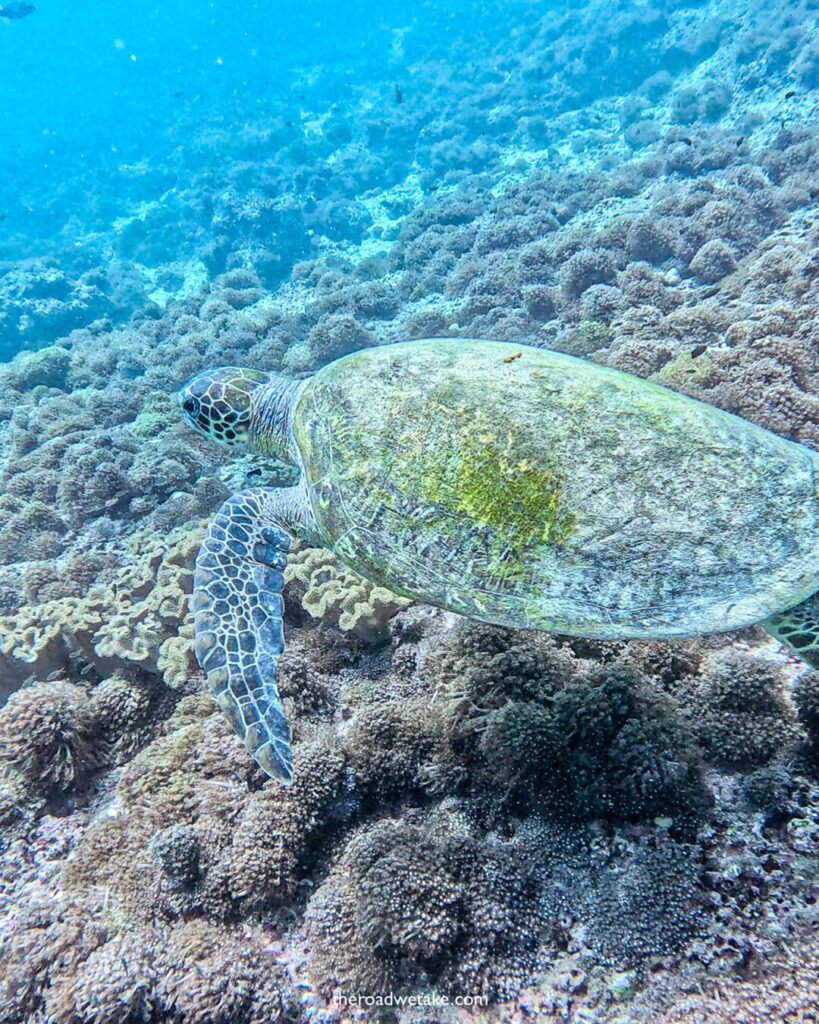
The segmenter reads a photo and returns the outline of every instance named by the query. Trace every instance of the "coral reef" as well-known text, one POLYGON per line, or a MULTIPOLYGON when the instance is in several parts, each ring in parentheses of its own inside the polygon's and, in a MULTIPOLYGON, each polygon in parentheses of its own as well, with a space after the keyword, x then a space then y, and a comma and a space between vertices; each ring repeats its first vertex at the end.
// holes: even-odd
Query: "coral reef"
MULTIPOLYGON (((169 1021, 191 986, 190 963, 205 959, 203 1004, 214 1014, 209 987, 222 971, 226 1012, 256 1013, 255 1000, 293 998, 283 975, 261 983, 260 950, 301 942, 307 951, 293 967, 317 1006, 335 992, 418 991, 516 1001, 549 966, 564 960, 571 977, 595 964, 606 985, 637 1000, 658 994, 629 970, 651 958, 676 957, 681 949, 704 964, 742 957, 742 943, 720 953, 727 929, 747 944, 774 942, 782 929, 798 933, 812 913, 809 895, 818 880, 804 843, 817 796, 805 796, 807 780, 782 765, 748 778, 741 798, 707 782, 708 759, 692 741, 688 704, 673 693, 710 694, 715 708, 754 696, 749 718, 779 707, 789 729, 768 757, 797 750, 800 737, 783 695, 781 668, 722 640, 717 646, 572 641, 467 622, 430 609, 409 608, 396 615, 379 647, 311 618, 288 627, 290 646, 282 661, 282 695, 294 728, 295 783, 286 789, 263 777, 208 694, 162 688, 156 668, 152 687, 117 675, 84 685, 43 683, 21 690, 3 712, 4 758, 40 795, 106 792, 108 811, 79 821, 53 858, 61 883, 34 919, 22 916, 9 946, 28 995, 11 985, 3 997, 18 1010, 72 999, 80 1006, 99 971, 106 970, 105 998, 143 1007, 169 1021), (39 974, 30 942, 65 943, 68 973, 39 974), (65 906, 83 907, 94 927, 85 947, 67 923, 65 906), (787 840, 761 839, 752 823, 761 805, 787 840), (91 744, 80 781, 63 768, 79 743, 91 744), (249 942, 235 963, 215 951, 231 948, 238 928, 249 942), (46 713, 45 725, 23 730, 19 724, 46 713), (734 831, 719 831, 730 807, 734 831), (759 912, 767 900, 778 907, 773 917, 759 912)), ((27 840, 11 819, 6 862, 15 863, 27 840)), ((733 736, 702 729, 712 746, 723 736, 729 753, 715 758, 734 763, 733 736)), ((593 1008, 610 991, 578 982, 593 1008)), ((545 983, 537 998, 560 1000, 560 984, 545 983)))
POLYGON ((164 537, 150 530, 135 534, 126 545, 132 562, 117 571, 109 585, 98 584, 90 587, 83 598, 58 598, 39 605, 28 605, 2 620, 2 654, 29 665, 28 671, 44 677, 73 658, 101 668, 112 665, 136 665, 157 671, 169 685, 183 685, 197 669, 193 653, 193 634, 189 608, 194 559, 203 531, 200 526, 179 529, 164 537))
MULTIPOLYGON (((323 549, 293 549, 285 575, 287 649, 279 664, 279 688, 292 729, 297 781, 287 790, 266 781, 214 704, 194 660, 188 596, 202 523, 232 490, 291 482, 286 466, 222 450, 179 423, 173 390, 206 365, 250 365, 302 375, 354 349, 411 337, 490 337, 550 347, 647 377, 813 447, 819 446, 817 198, 819 58, 808 5, 595 2, 547 11, 535 0, 472 6, 437 4, 360 23, 361 45, 333 52, 328 31, 291 40, 269 61, 267 26, 241 60, 241 89, 190 89, 203 71, 179 55, 179 96, 147 90, 162 121, 108 116, 118 133, 93 153, 74 108, 59 147, 46 132, 28 160, 8 123, 0 256, 0 684, 0 1020, 21 1024, 155 1020, 159 1024, 341 1020, 333 991, 489 997, 476 1017, 642 1022, 807 1019, 816 1014, 814 978, 819 810, 819 677, 757 633, 671 643, 591 641, 498 629, 416 606, 356 576, 323 549), (281 76, 260 91, 253 66, 263 63, 281 76)), ((30 75, 16 106, 29 107, 30 75)))
POLYGON ((409 601, 363 579, 342 563, 328 550, 317 548, 304 547, 288 555, 288 563, 284 573, 286 598, 299 604, 314 618, 338 625, 340 629, 354 631, 364 639, 375 640, 384 636, 390 619, 399 611, 409 606, 409 601))

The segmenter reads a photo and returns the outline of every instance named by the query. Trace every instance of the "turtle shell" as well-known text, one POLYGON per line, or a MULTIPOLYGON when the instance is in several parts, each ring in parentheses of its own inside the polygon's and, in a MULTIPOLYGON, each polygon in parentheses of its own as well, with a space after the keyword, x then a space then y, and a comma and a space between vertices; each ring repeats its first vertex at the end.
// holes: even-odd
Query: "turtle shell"
POLYGON ((487 621, 600 637, 676 637, 735 629, 799 602, 819 588, 819 507, 814 479, 819 455, 734 416, 650 382, 579 359, 526 346, 462 339, 402 343, 356 352, 326 366, 305 385, 294 410, 293 433, 317 521, 329 547, 360 574, 406 596, 487 621))

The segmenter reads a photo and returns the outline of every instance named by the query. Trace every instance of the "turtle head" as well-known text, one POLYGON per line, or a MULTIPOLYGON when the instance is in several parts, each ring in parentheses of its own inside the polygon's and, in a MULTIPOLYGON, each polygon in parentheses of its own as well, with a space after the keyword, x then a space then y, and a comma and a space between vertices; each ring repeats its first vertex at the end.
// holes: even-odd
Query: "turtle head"
POLYGON ((262 386, 268 384, 274 375, 260 371, 235 367, 222 367, 205 371, 195 376, 178 391, 177 397, 184 419, 193 427, 210 438, 232 446, 248 443, 251 425, 253 394, 262 386))
POLYGON ((246 444, 255 450, 270 453, 291 464, 296 462, 290 432, 290 414, 293 396, 301 383, 274 373, 236 367, 222 367, 204 371, 194 377, 178 391, 177 397, 183 417, 195 429, 210 438, 232 446, 246 444))

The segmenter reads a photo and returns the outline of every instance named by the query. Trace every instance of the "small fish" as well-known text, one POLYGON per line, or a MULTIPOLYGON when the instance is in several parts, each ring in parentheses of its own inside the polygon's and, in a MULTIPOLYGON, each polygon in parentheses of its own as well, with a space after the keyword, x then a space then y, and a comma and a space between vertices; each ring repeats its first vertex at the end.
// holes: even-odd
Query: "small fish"
POLYGON ((395 102, 400 105, 403 101, 403 95, 400 88, 396 83, 395 88, 395 102))
POLYGON ((518 352, 504 358, 504 363, 510 363, 522 357, 523 352, 518 352))
POLYGON ((683 143, 689 146, 693 146, 693 142, 691 138, 687 137, 682 137, 681 140, 683 143))
POLYGON ((707 346, 703 344, 699 344, 692 349, 690 354, 692 359, 694 359, 700 356, 706 352, 707 346))
POLYGON ((788 99, 793 98, 796 94, 796 90, 789 90, 789 91, 785 93, 785 98, 788 99))
POLYGON ((736 144, 737 148, 741 146, 744 141, 744 136, 741 136, 737 139, 736 144))
POLYGON ((12 20, 19 20, 33 13, 37 10, 36 6, 23 0, 11 0, 11 2, 7 3, 0 7, 0 17, 12 20))

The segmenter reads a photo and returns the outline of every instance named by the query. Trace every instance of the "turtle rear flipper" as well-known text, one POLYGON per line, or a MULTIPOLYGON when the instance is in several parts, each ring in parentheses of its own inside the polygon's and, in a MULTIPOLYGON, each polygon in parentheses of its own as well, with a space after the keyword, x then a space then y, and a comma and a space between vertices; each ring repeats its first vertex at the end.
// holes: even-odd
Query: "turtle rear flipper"
POLYGON ((796 606, 771 616, 761 623, 764 629, 780 642, 786 645, 804 661, 815 669, 819 669, 819 591, 796 606))
POLYGON ((276 684, 277 661, 284 647, 282 619, 282 573, 291 539, 279 523, 280 492, 254 488, 237 494, 226 500, 208 528, 195 564, 193 598, 196 656, 220 705, 249 752, 268 775, 289 786, 292 781, 291 733, 282 710, 276 684))

